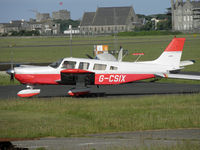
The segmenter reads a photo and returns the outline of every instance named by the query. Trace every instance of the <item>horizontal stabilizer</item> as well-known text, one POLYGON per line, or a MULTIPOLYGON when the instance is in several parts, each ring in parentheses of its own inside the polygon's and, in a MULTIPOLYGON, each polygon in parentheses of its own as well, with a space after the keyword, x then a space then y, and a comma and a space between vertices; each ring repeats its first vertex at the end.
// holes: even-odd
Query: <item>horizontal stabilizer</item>
POLYGON ((191 75, 177 74, 167 74, 167 77, 170 78, 182 79, 195 80, 200 80, 200 76, 195 75, 191 75))
POLYGON ((189 66, 187 65, 192 65, 196 62, 193 60, 188 60, 186 61, 181 61, 180 63, 180 67, 189 66))

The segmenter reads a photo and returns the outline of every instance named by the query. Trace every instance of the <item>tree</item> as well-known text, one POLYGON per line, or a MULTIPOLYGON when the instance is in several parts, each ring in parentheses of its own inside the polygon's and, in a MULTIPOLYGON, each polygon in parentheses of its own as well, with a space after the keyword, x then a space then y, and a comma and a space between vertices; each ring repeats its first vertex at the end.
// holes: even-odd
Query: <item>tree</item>
POLYGON ((62 33, 69 28, 69 25, 72 25, 73 28, 78 28, 79 24, 80 26, 80 21, 78 20, 74 20, 68 19, 70 20, 54 20, 55 23, 59 23, 60 25, 60 30, 62 33))

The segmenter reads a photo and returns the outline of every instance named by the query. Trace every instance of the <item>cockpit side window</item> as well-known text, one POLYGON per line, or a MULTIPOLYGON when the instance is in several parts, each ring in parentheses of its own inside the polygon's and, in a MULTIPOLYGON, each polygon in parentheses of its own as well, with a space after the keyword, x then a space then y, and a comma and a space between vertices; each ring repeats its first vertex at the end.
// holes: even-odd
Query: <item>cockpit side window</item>
POLYGON ((106 70, 107 65, 105 64, 94 64, 93 70, 106 70))
POLYGON ((51 67, 55 68, 59 67, 63 60, 64 59, 61 59, 57 61, 52 63, 53 64, 48 65, 51 67))
POLYGON ((89 63, 85 62, 80 62, 79 67, 79 69, 88 70, 89 67, 89 63))
POLYGON ((118 70, 118 67, 112 66, 110 66, 110 70, 118 70))
POLYGON ((62 68, 67 69, 75 69, 76 63, 75 61, 64 61, 63 65, 62 63, 62 68))

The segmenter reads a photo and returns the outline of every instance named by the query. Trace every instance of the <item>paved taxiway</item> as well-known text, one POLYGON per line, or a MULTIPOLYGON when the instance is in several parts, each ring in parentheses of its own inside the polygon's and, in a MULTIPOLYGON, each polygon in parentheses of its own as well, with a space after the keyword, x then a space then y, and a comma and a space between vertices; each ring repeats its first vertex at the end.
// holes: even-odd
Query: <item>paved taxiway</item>
POLYGON ((43 148, 48 149, 54 149, 52 150, 58 149, 58 150, 62 149, 66 149, 75 150, 80 149, 89 150, 94 149, 98 150, 115 149, 131 149, 137 147, 163 146, 171 146, 177 144, 181 144, 185 141, 192 143, 200 144, 199 142, 200 140, 200 129, 180 129, 176 130, 166 130, 144 131, 130 132, 118 133, 100 134, 90 135, 86 135, 86 137, 82 137, 62 138, 53 138, 55 137, 47 138, 43 138, 35 140, 17 141, 13 141, 12 144, 17 146, 18 147, 22 148, 35 149, 43 147, 43 148))
MULTIPOLYGON (((116 85, 100 86, 100 89, 95 86, 91 86, 91 89, 92 93, 105 93, 104 95, 105 97, 126 96, 146 95, 163 94, 175 94, 196 93, 200 93, 200 85, 198 84, 195 85, 185 84, 165 83, 149 82, 136 82, 127 84, 120 85, 116 85)), ((72 88, 74 86, 64 85, 38 85, 40 86, 35 86, 35 89, 41 89, 41 92, 38 97, 41 98, 55 97, 59 97, 68 96, 67 94, 68 90, 72 88)), ((21 90, 26 89, 26 85, 13 85, 9 86, 0 86, 0 99, 4 99, 13 98, 17 97, 17 93, 21 90)))

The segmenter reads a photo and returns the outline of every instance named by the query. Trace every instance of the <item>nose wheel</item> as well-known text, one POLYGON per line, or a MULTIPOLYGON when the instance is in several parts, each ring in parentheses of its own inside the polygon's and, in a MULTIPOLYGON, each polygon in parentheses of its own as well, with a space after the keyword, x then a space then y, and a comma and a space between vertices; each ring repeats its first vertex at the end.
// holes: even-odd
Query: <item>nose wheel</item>
POLYGON ((40 89, 32 89, 35 87, 31 85, 27 85, 26 87, 27 89, 19 91, 17 94, 19 97, 32 97, 36 95, 40 94, 40 89))

